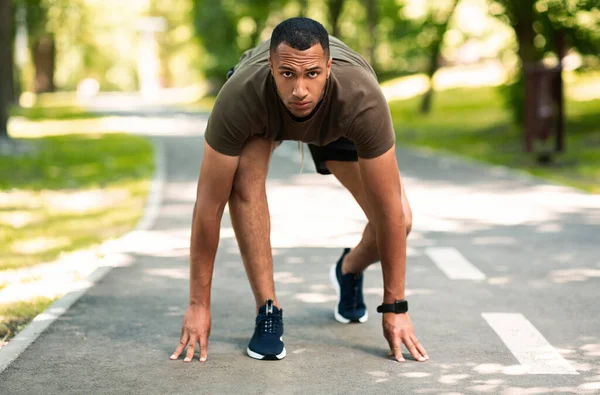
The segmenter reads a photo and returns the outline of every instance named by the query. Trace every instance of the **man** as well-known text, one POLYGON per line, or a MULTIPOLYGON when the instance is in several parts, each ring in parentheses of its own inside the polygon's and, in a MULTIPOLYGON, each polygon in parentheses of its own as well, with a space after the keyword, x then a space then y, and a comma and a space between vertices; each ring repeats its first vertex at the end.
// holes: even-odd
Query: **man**
POLYGON ((227 202, 244 265, 255 297, 258 314, 254 333, 247 348, 248 355, 257 359, 281 359, 285 357, 282 310, 275 296, 270 239, 270 224, 265 185, 271 153, 283 139, 307 142, 319 173, 334 175, 352 194, 366 214, 368 222, 360 242, 353 250, 346 249, 331 270, 331 279, 339 294, 333 317, 341 323, 365 322, 368 316, 362 293, 362 273, 371 264, 381 260, 384 280, 383 304, 378 309, 383 315, 383 329, 390 348, 390 356, 402 362, 401 345, 405 345, 416 360, 428 360, 427 352, 418 342, 408 313, 405 291, 406 239, 411 227, 411 211, 402 186, 395 155, 393 131, 390 112, 373 70, 365 60, 338 40, 329 36, 321 24, 308 18, 293 18, 283 22, 275 28, 270 39, 244 55, 219 94, 209 120, 205 137, 205 151, 200 172, 193 217, 191 241, 190 302, 184 317, 180 342, 170 359, 177 359, 187 347, 184 362, 193 360, 196 343, 200 345, 200 361, 206 361, 210 328, 210 294, 214 260, 218 246, 220 222, 227 202))

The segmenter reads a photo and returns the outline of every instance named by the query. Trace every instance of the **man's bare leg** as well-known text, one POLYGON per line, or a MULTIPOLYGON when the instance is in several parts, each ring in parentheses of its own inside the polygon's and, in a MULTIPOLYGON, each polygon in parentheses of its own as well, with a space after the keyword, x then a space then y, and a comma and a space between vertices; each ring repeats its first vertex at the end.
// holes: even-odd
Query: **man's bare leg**
POLYGON ((270 159, 275 143, 262 139, 252 139, 246 145, 241 155, 238 169, 235 176, 229 201, 229 208, 231 219, 246 271, 256 302, 257 309, 264 304, 267 299, 272 299, 275 305, 279 307, 276 298, 273 277, 272 252, 270 242, 270 219, 266 191, 266 180, 270 159))
MULTIPOLYGON (((356 247, 352 249, 350 253, 346 255, 342 264, 342 273, 361 273, 370 265, 380 260, 376 242, 375 228, 372 224, 371 210, 368 203, 362 181, 358 163, 356 162, 334 161, 326 161, 326 166, 342 185, 347 188, 354 197, 362 209, 369 221, 363 232, 362 238, 356 247)), ((401 195, 403 211, 408 235, 410 232, 412 224, 412 212, 407 198, 405 188, 400 178, 401 188, 402 188, 401 195)))

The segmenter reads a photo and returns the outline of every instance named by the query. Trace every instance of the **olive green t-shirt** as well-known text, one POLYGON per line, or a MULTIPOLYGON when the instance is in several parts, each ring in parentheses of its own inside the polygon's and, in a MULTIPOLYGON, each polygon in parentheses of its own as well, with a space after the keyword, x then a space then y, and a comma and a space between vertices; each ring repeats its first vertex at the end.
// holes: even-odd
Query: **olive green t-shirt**
POLYGON ((336 38, 330 36, 330 53, 333 60, 331 72, 326 84, 323 99, 309 118, 299 121, 291 115, 279 97, 269 66, 269 39, 255 48, 244 53, 232 76, 224 85, 219 93, 208 121, 205 138, 212 148, 225 155, 239 156, 248 138, 259 136, 273 141, 292 140, 322 146, 344 137, 354 142, 360 158, 375 158, 389 150, 394 145, 394 135, 389 108, 373 70, 363 58, 336 38))

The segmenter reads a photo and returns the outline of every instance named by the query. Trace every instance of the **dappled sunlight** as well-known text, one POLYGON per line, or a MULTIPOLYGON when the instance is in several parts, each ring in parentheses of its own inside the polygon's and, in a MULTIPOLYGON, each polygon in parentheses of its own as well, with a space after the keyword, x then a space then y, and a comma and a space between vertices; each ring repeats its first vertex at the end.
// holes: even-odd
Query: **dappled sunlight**
POLYGON ((189 211, 187 213, 183 213, 183 211, 179 211, 180 214, 191 216, 193 207, 196 197, 197 183, 196 181, 190 182, 184 182, 170 181, 168 188, 165 189, 164 194, 165 203, 162 208, 167 208, 176 204, 179 210, 183 210, 184 203, 190 203, 192 204, 187 206, 189 211), (182 204, 177 204, 174 202, 179 202, 182 204))
MULTIPOLYGON (((507 78, 507 72, 504 66, 498 61, 495 60, 473 65, 463 65, 451 67, 442 67, 435 74, 433 78, 433 86, 435 90, 442 90, 463 87, 468 87, 497 86, 503 84, 507 78)), ((429 82, 426 74, 415 74, 405 77, 401 77, 382 83, 381 88, 385 97, 388 101, 408 99, 424 93, 429 88, 429 82)))
POLYGON ((184 237, 178 234, 167 231, 133 231, 118 239, 110 240, 103 244, 102 249, 102 253, 112 253, 116 252, 125 253, 138 253, 145 254, 168 253, 174 250, 181 250, 189 248, 189 237, 184 237))
POLYGON ((179 249, 174 249, 162 251, 155 251, 153 254, 154 257, 169 258, 176 258, 189 257, 189 248, 183 248, 179 249))
POLYGON ((56 298, 67 293, 84 289, 92 285, 89 278, 92 273, 100 268, 107 267, 124 267, 133 263, 133 257, 125 254, 111 254, 103 256, 98 256, 92 251, 78 251, 62 257, 59 261, 18 270, 0 272, 0 283, 6 282, 10 285, 0 290, 0 304, 23 300, 31 300, 38 297, 56 298))
POLYGON ((515 237, 505 236, 502 237, 498 236, 493 237, 493 236, 488 237, 484 236, 474 237, 471 242, 475 245, 508 245, 506 246, 514 245, 518 245, 519 241, 515 237))
POLYGON ((109 133, 117 133, 118 128, 114 129, 106 128, 103 120, 99 118, 79 120, 50 120, 32 121, 16 117, 10 117, 8 124, 8 130, 10 135, 15 138, 37 138, 49 136, 55 136, 86 133, 86 134, 109 133))
POLYGON ((439 383, 444 384, 451 385, 455 385, 459 383, 460 381, 470 377, 469 375, 465 374, 452 374, 448 375, 442 375, 438 380, 439 383))
POLYGON ((429 377, 433 374, 426 372, 407 372, 405 373, 400 373, 399 375, 400 377, 413 378, 422 378, 429 377))
MULTIPOLYGON (((426 295, 430 295, 434 293, 434 291, 430 289, 417 289, 405 288, 405 296, 426 295)), ((373 295, 383 297, 383 287, 365 287, 362 292, 366 295, 373 295)))
POLYGON ((418 75, 414 75, 391 80, 381 84, 381 88, 384 95, 388 101, 403 99, 407 99, 423 93, 427 90, 429 83, 427 78, 423 73, 418 75))
POLYGON ((575 101, 588 101, 600 99, 600 78, 588 80, 585 84, 569 85, 567 83, 565 91, 566 96, 575 101))
MULTIPOLYGON (((585 355, 589 357, 600 357, 600 343, 594 343, 592 344, 586 344, 580 347, 579 349, 584 352, 585 355)), ((600 373, 600 365, 598 368, 598 372, 600 373)))
POLYGON ((37 237, 31 239, 23 240, 19 240, 11 244, 10 250, 19 254, 35 254, 55 249, 66 247, 71 243, 71 239, 67 237, 60 237, 56 238, 46 237, 37 237))
POLYGON ((292 256, 285 258, 286 263, 295 264, 301 264, 305 263, 305 259, 301 257, 297 257, 292 256))
POLYGON ((28 211, 8 211, 6 212, 0 212, 0 224, 9 226, 16 229, 22 228, 29 225, 39 222, 44 217, 39 213, 28 211))
POLYGON ((463 65, 452 67, 442 68, 435 73, 433 80, 434 89, 441 90, 462 87, 468 87, 472 88, 486 86, 497 86, 506 82, 507 78, 507 71, 503 64, 497 60, 491 60, 489 61, 472 65, 463 65))
POLYGON ((366 224, 366 218, 358 205, 346 190, 328 181, 305 188, 304 183, 314 175, 295 176, 285 182, 278 180, 267 182, 267 191, 271 216, 271 243, 274 248, 307 247, 344 247, 358 243, 366 224))
POLYGON ((163 215, 170 216, 182 216, 184 217, 189 215, 190 219, 193 212, 193 205, 180 203, 181 204, 166 204, 161 207, 161 211, 163 215))
POLYGON ((487 283, 491 285, 506 285, 511 283, 512 281, 511 277, 493 277, 487 279, 487 283))
POLYGON ((510 365, 506 366, 501 364, 493 363, 484 363, 476 366, 472 369, 477 373, 487 375, 500 373, 511 376, 516 375, 524 375, 528 373, 527 367, 523 365, 510 365))
MULTIPOLYGON (((102 189, 76 190, 45 190, 39 191, 13 190, 6 192, 0 192, 0 209, 14 207, 14 208, 43 209, 49 213, 54 214, 67 214, 71 213, 78 214, 100 210, 113 206, 123 201, 131 199, 131 195, 130 191, 124 189, 108 188, 102 189)), ((0 213, 1 222, 5 217, 17 215, 13 212, 3 213, 0 213)), ((29 222, 22 215, 15 220, 18 221, 29 222)), ((36 213, 27 212, 26 215, 30 217, 36 213)), ((34 219, 29 219, 30 223, 34 219)))
POLYGON ((119 116, 110 116, 88 119, 52 120, 44 120, 38 121, 28 120, 18 117, 10 117, 8 125, 9 134, 15 138, 36 138, 48 136, 56 136, 76 134, 86 134, 91 135, 96 134, 119 133, 124 132, 143 135, 196 136, 203 133, 206 127, 207 118, 194 115, 188 115, 177 117, 167 113, 162 116, 149 116, 129 115, 125 113, 119 116))
POLYGON ((549 273, 548 279, 554 283, 559 284, 573 282, 579 282, 591 280, 596 280, 596 281, 600 279, 600 269, 580 268, 571 268, 573 269, 556 270, 549 273))
POLYGON ((274 272, 273 276, 274 280, 276 283, 287 284, 295 284, 302 283, 305 281, 302 277, 295 276, 293 272, 274 272))
POLYGON ((95 190, 61 192, 45 191, 40 194, 48 211, 56 213, 84 213, 103 209, 107 207, 113 206, 123 201, 130 199, 131 195, 128 190, 120 189, 93 189, 95 190))
MULTIPOLYGON (((586 195, 565 187, 550 185, 530 186, 510 189, 474 192, 471 186, 457 184, 433 183, 404 176, 413 212, 413 226, 420 230, 439 231, 452 231, 465 233, 497 225, 510 226, 528 223, 537 223, 539 232, 550 233, 560 232, 563 228, 561 216, 579 212, 587 212, 591 216, 600 209, 600 200, 593 195, 586 195), (519 201, 518 205, 506 203, 512 200, 519 201)), ((516 241, 508 237, 488 239, 475 239, 476 244, 512 244, 516 241)))
POLYGON ((314 284, 309 287, 311 291, 317 291, 315 292, 323 291, 327 291, 331 290, 331 285, 329 284, 314 284))
POLYGON ((182 317, 185 313, 185 309, 180 306, 169 306, 165 315, 171 317, 182 317))
POLYGON ((327 294, 314 292, 312 293, 299 293, 295 295, 295 299, 305 303, 316 304, 332 302, 337 300, 337 296, 333 294, 327 294))
POLYGON ((154 276, 165 277, 173 279, 183 279, 181 280, 189 279, 189 267, 182 267, 176 268, 154 268, 144 269, 144 273, 154 276))

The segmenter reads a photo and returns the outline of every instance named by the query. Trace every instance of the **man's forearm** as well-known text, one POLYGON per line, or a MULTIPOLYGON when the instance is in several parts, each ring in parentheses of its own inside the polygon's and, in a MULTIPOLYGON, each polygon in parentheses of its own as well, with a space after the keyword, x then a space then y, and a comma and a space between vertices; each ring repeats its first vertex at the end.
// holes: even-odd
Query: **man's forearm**
POLYGON ((194 210, 190 246, 190 304, 196 304, 210 307, 210 299, 212 279, 215 258, 219 241, 220 225, 222 214, 222 210, 215 214, 209 215, 204 215, 197 212, 197 208, 195 205, 194 210))
POLYGON ((404 221, 402 215, 393 216, 385 215, 380 215, 377 224, 376 238, 382 266, 384 286, 384 303, 392 303, 396 300, 401 300, 405 298, 406 255, 406 231, 404 221))

